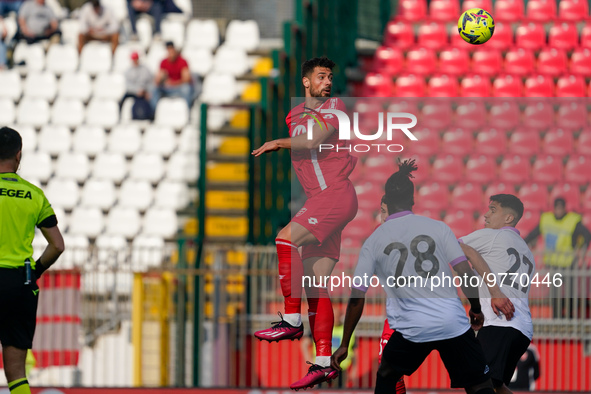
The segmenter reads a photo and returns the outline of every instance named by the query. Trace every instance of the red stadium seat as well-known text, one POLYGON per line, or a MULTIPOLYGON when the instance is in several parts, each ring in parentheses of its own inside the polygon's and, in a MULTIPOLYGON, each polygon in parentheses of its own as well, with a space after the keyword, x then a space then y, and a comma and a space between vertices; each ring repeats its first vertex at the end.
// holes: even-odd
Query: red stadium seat
POLYGON ((504 71, 507 73, 522 76, 530 75, 533 71, 535 61, 533 52, 531 50, 523 48, 512 48, 505 54, 504 71))
POLYGON ((583 196, 581 200, 582 203, 582 207, 583 211, 591 213, 591 187, 588 187, 583 196))
POLYGON ((365 97, 391 97, 393 89, 393 83, 391 77, 376 73, 368 73, 365 78, 364 82, 363 93, 365 97))
POLYGON ((465 167, 466 180, 479 184, 487 184, 496 179, 497 173, 497 167, 494 158, 484 155, 479 155, 475 156, 471 156, 468 160, 465 167))
POLYGON ((473 52, 471 70, 485 76, 491 76, 495 75, 499 73, 502 67, 502 56, 500 50, 485 48, 487 49, 479 49, 473 52))
POLYGON ((375 156, 370 157, 364 162, 365 170, 365 175, 364 180, 368 181, 375 182, 379 185, 384 184, 387 179, 397 170, 396 161, 391 155, 383 154, 385 155, 375 156))
POLYGON ((476 224, 472 212, 466 211, 456 211, 452 212, 448 212, 442 220, 450 227, 457 239, 458 238, 467 235, 474 231, 476 227, 476 224))
POLYGON ((556 123, 557 127, 573 130, 580 129, 586 126, 587 120, 587 110, 585 102, 580 102, 580 100, 567 98, 568 99, 561 99, 561 104, 558 110, 556 118, 556 123))
POLYGON ((486 108, 483 101, 470 101, 462 100, 461 104, 458 105, 456 109, 456 117, 455 126, 468 130, 476 130, 482 127, 487 120, 487 115, 486 108))
POLYGON ((591 172, 589 171, 591 168, 591 157, 587 156, 570 156, 565 166, 565 180, 568 182, 579 185, 587 185, 591 184, 591 172))
POLYGON ((574 21, 586 21, 589 17, 589 6, 587 0, 561 0, 559 4, 559 18, 563 20, 574 21))
POLYGON ((469 68, 470 58, 467 51, 459 48, 448 48, 441 51, 439 55, 439 64, 438 71, 444 74, 448 74, 456 76, 463 75, 467 72, 469 68))
POLYGON ((427 15, 427 4, 426 0, 401 0, 399 4, 398 14, 397 17, 403 20, 417 22, 425 19, 427 15))
MULTIPOLYGON (((378 113, 383 111, 383 106, 377 100, 369 98, 371 99, 360 99, 355 102, 354 111, 358 113, 358 125, 360 130, 364 131, 373 130, 377 130, 379 126, 379 120, 378 113)), ((364 141, 362 141, 356 141, 360 143, 364 141)))
POLYGON ((537 75, 528 77, 525 82, 524 93, 524 97, 554 97, 554 86, 553 79, 549 76, 541 75, 537 75))
MULTIPOLYGON (((506 22, 500 22, 495 20, 495 30, 492 38, 486 44, 489 48, 496 49, 505 50, 513 46, 513 31, 510 23, 506 22)), ((459 37, 459 33, 457 36, 459 37)))
POLYGON ((538 130, 546 129, 554 125, 554 110, 552 104, 547 100, 541 99, 536 102, 528 102, 523 113, 522 123, 527 128, 538 130))
POLYGON ((411 74, 406 74, 397 77, 395 84, 395 93, 397 97, 424 97, 426 90, 426 84, 424 79, 422 76, 411 74))
POLYGON ((521 115, 518 104, 515 100, 499 102, 498 100, 494 100, 490 109, 490 116, 489 123, 491 127, 497 128, 503 130, 512 130, 520 121, 521 115))
POLYGON ((446 183, 437 181, 437 182, 425 184, 419 188, 416 200, 417 209, 428 209, 438 211, 442 210, 448 207, 450 193, 446 183))
POLYGON ((489 97, 491 92, 491 83, 488 77, 484 76, 476 75, 469 75, 462 79, 461 84, 461 97, 489 97))
POLYGON ((591 76, 591 50, 588 48, 576 48, 572 54, 571 54, 569 71, 574 74, 582 76, 587 77, 591 76))
POLYGON ((504 75, 496 77, 493 83, 492 97, 521 97, 523 90, 523 84, 520 77, 509 75, 504 75))
POLYGON ((481 202, 483 198, 483 192, 481 184, 477 184, 468 182, 457 185, 453 188, 451 196, 451 205, 452 209, 461 209, 469 211, 475 211, 483 209, 481 202))
POLYGON ((410 50, 406 54, 406 67, 408 72, 414 73, 418 75, 427 75, 432 74, 435 70, 437 62, 435 53, 432 49, 426 48, 415 48, 410 50))
POLYGON ((527 19, 543 22, 553 21, 556 17, 557 11, 556 0, 528 0, 526 10, 527 19))
POLYGON ((556 84, 556 97, 586 97, 586 87, 584 79, 582 77, 573 75, 566 75, 559 78, 556 84))
MULTIPOLYGON (((482 130, 477 134, 476 143, 476 153, 490 156, 494 158, 503 154, 507 151, 507 136, 505 132, 494 128, 482 130)), ((491 112, 491 118, 493 116, 491 112)))
POLYGON ((408 151, 419 155, 428 156, 433 156, 440 152, 440 145, 441 139, 438 131, 426 128, 423 128, 412 131, 418 141, 413 141, 408 143, 405 147, 405 153, 408 151))
POLYGON ((563 178, 563 165, 560 157, 549 155, 540 155, 535 160, 532 167, 532 179, 534 182, 538 182, 546 184, 554 184, 561 181, 563 178))
MULTIPOLYGON (((451 47, 458 48, 463 50, 472 51, 474 50, 479 46, 470 44, 468 42, 464 41, 462 37, 460 35, 457 30, 458 29, 454 27, 452 32, 450 36, 451 47)), ((495 32, 496 34, 496 29, 495 32)))
MULTIPOLYGON (((430 178, 431 172, 431 166, 429 156, 422 154, 405 152, 402 156, 400 160, 411 159, 415 159, 418 170, 413 173, 413 183, 416 185, 420 185, 430 178)), ((415 143, 419 141, 413 141, 415 143)))
POLYGON ((563 156, 570 154, 574 151, 574 137, 572 132, 562 129, 558 128, 556 129, 552 129, 547 132, 546 133, 543 140, 543 152, 550 155, 563 156))
POLYGON ((518 196, 528 210, 532 210, 543 211, 547 210, 550 206, 548 203, 549 199, 549 195, 548 190, 546 185, 535 183, 529 183, 522 186, 519 191, 518 196))
POLYGON ((439 49, 448 45, 448 37, 447 30, 445 24, 437 22, 432 22, 430 23, 421 23, 419 27, 417 37, 419 45, 429 48, 434 49, 439 49))
POLYGON ((460 157, 452 155, 444 155, 436 157, 432 167, 432 179, 438 182, 445 183, 443 184, 455 183, 463 178, 463 164, 460 157))
POLYGON ((395 47, 403 49, 409 48, 414 45, 414 33, 412 24, 407 22, 401 21, 390 21, 387 25, 385 30, 384 37, 384 45, 386 46, 395 47))
POLYGON ((580 35, 581 47, 590 48, 591 48, 591 25, 589 24, 585 24, 582 29, 580 35))
POLYGON ((520 233, 522 237, 526 236, 539 224, 541 212, 539 211, 534 211, 525 206, 525 210, 523 216, 519 221, 516 228, 520 233))
POLYGON ((524 16, 524 4, 522 0, 497 0, 494 5, 494 12, 493 14, 496 20, 508 22, 515 22, 521 20, 524 16))
POLYGON ((578 33, 575 24, 563 22, 565 23, 556 22, 550 29, 548 36, 548 40, 549 46, 559 48, 570 50, 575 48, 578 44, 578 33))
POLYGON ((537 72, 541 74, 549 75, 553 76, 557 76, 564 73, 567 68, 567 58, 565 50, 554 48, 545 48, 538 54, 537 65, 537 72))
POLYGON ((587 156, 591 156, 591 130, 587 129, 581 132, 577 140, 576 148, 576 152, 579 154, 587 156))
POLYGON ((560 197, 565 199, 566 205, 566 209, 569 211, 580 211, 581 205, 580 203, 581 197, 579 186, 574 184, 565 183, 563 184, 553 186, 549 199, 549 205, 553 206, 555 199, 560 197))
POLYGON ((487 187, 483 195, 484 200, 483 201, 483 208, 488 206, 491 196, 499 194, 511 194, 516 195, 515 186, 511 184, 505 183, 495 183, 487 187))
POLYGON ((530 180, 531 167, 529 161, 529 159, 521 155, 506 155, 500 165, 499 170, 499 179, 503 182, 507 182, 513 184, 520 184, 530 180))
POLYGON ((457 129, 448 130, 444 132, 442 140, 442 152, 444 153, 461 156, 468 154, 472 151, 474 143, 474 138, 472 132, 459 128, 455 128, 457 129))
POLYGON ((529 22, 518 27, 515 33, 515 37, 516 45, 528 49, 532 49, 537 50, 545 46, 546 42, 546 34, 543 25, 539 23, 529 22))
POLYGON ((457 0, 431 0, 429 7, 429 17, 434 20, 449 22, 457 21, 458 17, 460 14, 460 2, 457 0))
POLYGON ((373 67, 375 72, 379 73, 386 76, 392 76, 398 73, 403 69, 404 61, 404 57, 402 51, 398 48, 388 47, 382 46, 377 49, 375 53, 373 67))
POLYGON ((516 154, 521 155, 527 158, 536 154, 541 150, 541 144, 540 133, 536 131, 527 129, 518 129, 511 134, 509 146, 509 152, 516 154))
POLYGON ((464 0, 462 3, 462 7, 461 12, 464 12, 469 9, 476 8, 480 8, 486 10, 487 12, 491 12, 493 8, 492 4, 492 0, 464 0))
POLYGON ((444 100, 434 99, 436 100, 425 101, 420 114, 420 122, 421 126, 438 131, 445 129, 451 124, 453 117, 453 109, 449 100, 444 100))
POLYGON ((457 97, 459 90, 459 84, 457 78, 453 76, 445 75, 438 75, 430 78, 428 85, 428 93, 430 97, 457 97))

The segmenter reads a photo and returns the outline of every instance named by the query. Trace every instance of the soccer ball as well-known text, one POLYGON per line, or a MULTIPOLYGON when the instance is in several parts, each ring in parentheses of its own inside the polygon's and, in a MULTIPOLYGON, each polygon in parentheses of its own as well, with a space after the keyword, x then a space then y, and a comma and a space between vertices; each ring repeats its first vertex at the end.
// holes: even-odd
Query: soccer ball
POLYGON ((473 8, 464 12, 460 17, 458 21, 458 30, 461 37, 467 42, 471 44, 478 45, 482 44, 488 41, 493 35, 495 26, 493 18, 491 14, 484 10, 479 8, 473 8))

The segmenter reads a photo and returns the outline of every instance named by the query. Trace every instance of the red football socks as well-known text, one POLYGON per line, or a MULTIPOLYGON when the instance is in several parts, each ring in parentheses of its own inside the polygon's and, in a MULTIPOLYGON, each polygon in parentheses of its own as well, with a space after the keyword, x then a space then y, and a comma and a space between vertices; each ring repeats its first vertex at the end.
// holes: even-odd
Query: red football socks
POLYGON ((276 238, 276 244, 278 259, 278 266, 279 278, 283 295, 285 300, 285 314, 301 314, 301 298, 302 294, 301 279, 303 275, 303 264, 296 245, 287 240, 276 238))

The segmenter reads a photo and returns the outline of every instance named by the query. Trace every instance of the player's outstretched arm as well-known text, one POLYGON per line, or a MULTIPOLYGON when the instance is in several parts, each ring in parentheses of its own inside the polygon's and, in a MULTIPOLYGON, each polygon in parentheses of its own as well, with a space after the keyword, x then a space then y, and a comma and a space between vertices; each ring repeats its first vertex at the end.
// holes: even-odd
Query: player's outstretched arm
POLYGON ((491 306, 494 312, 497 316, 502 312, 508 320, 514 315, 515 309, 513 304, 502 292, 495 280, 490 280, 491 275, 495 275, 479 252, 470 246, 463 243, 461 243, 462 250, 474 268, 483 279, 487 286, 492 297, 491 302, 491 306))
POLYGON ((291 149, 296 150, 303 150, 318 149, 321 144, 325 142, 332 133, 336 131, 336 128, 330 124, 326 124, 325 126, 314 125, 312 129, 312 138, 310 139, 307 133, 296 136, 291 139, 291 149))
POLYGON ((331 357, 331 365, 333 369, 341 370, 340 364, 347 356, 351 338, 356 326, 362 315, 365 301, 365 292, 356 289, 352 289, 346 312, 344 324, 342 341, 339 347, 331 357))
POLYGON ((251 154, 257 157, 264 153, 276 151, 283 148, 286 149, 291 149, 291 138, 284 138, 282 139, 274 140, 266 142, 260 147, 252 151, 251 154))

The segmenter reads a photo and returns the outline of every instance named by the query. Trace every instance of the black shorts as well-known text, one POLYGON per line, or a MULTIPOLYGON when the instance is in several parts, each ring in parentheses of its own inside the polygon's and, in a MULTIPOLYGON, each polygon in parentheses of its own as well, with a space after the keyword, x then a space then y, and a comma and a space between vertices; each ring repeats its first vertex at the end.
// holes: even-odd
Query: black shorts
POLYGON ((38 301, 39 288, 36 283, 34 272, 31 272, 31 284, 25 285, 26 277, 24 267, 16 269, 0 268, 0 341, 3 347, 12 346, 21 349, 31 349, 36 325, 36 316, 38 301))
POLYGON ((394 332, 383 351, 382 362, 387 361, 389 367, 394 370, 397 375, 405 375, 409 376, 417 370, 429 354, 434 350, 438 351, 450 377, 452 388, 466 388, 486 382, 489 378, 489 370, 481 347, 472 329, 468 329, 465 333, 457 337, 444 340, 420 343, 413 342, 405 339, 398 331, 394 332))
POLYGON ((478 339, 483 349, 487 362, 491 369, 491 377, 495 387, 500 387, 503 383, 508 385, 513 375, 520 357, 525 353, 530 343, 529 339, 517 329, 511 327, 485 326, 480 329, 478 335, 478 339))

